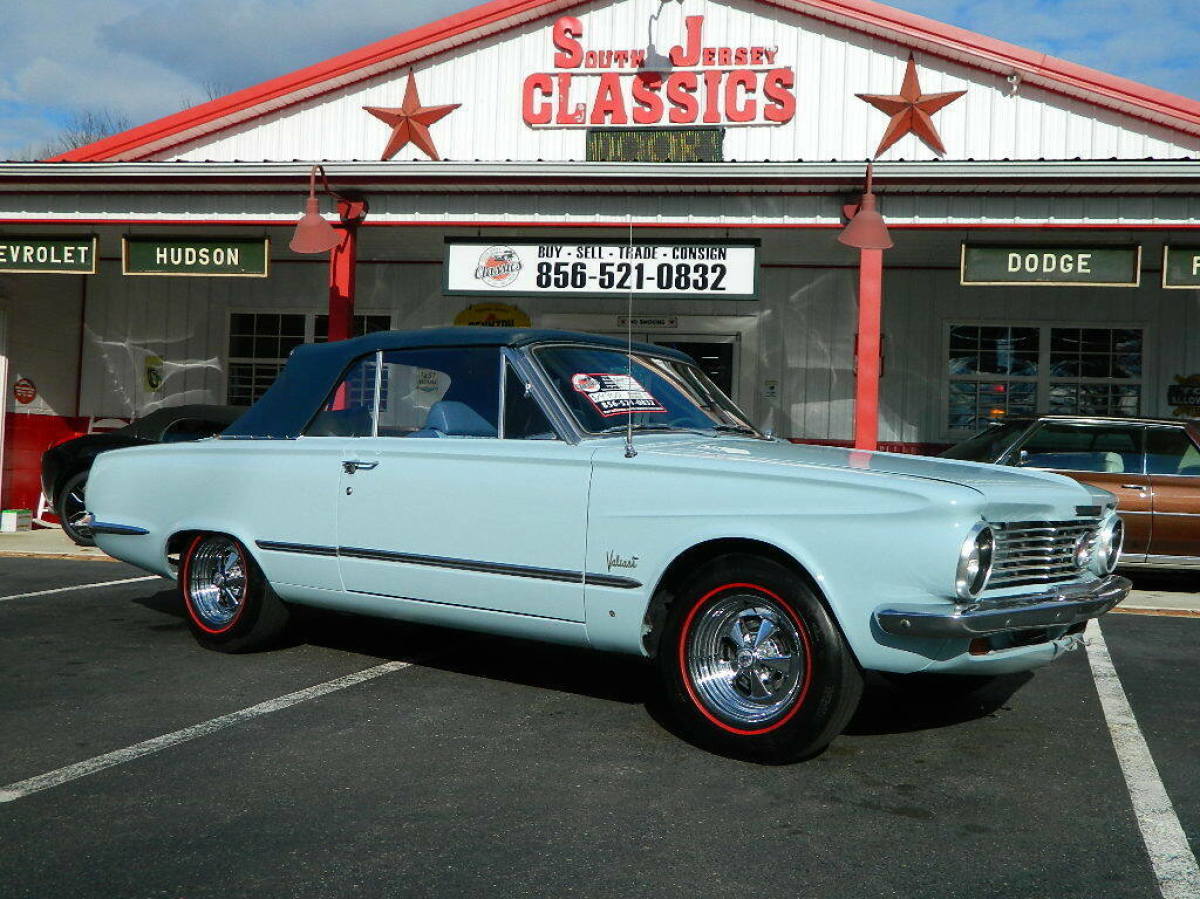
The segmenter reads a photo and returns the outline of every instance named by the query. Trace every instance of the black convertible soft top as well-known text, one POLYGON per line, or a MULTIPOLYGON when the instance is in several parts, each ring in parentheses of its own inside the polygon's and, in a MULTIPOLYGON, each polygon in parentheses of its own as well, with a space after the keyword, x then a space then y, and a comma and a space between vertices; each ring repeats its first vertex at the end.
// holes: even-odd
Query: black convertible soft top
MULTIPOLYGON (((355 360, 374 352, 414 348, 465 346, 521 347, 539 343, 570 342, 624 350, 628 343, 620 338, 557 330, 480 327, 450 327, 424 330, 378 332, 344 341, 301 345, 294 350, 280 375, 264 395, 221 435, 222 439, 270 438, 289 439, 299 436, 340 378, 355 360)), ((685 354, 659 346, 634 342, 633 350, 691 362, 685 354)))

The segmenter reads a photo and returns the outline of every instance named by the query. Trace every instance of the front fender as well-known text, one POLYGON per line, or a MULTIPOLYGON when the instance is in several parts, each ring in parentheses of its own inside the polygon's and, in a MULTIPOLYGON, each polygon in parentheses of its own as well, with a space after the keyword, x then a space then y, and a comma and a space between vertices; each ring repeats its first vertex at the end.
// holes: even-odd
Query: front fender
POLYGON ((916 671, 945 655, 944 641, 916 641, 886 634, 874 624, 872 614, 881 602, 951 602, 958 553, 967 532, 980 517, 985 499, 977 491, 958 485, 909 478, 857 477, 856 473, 833 470, 753 473, 701 466, 689 467, 645 453, 632 460, 597 460, 594 469, 587 552, 587 570, 605 572, 610 559, 636 560, 637 568, 616 572, 641 581, 640 589, 623 591, 589 586, 586 595, 588 638, 599 648, 642 653, 642 623, 650 602, 669 565, 692 547, 714 540, 734 538, 763 542, 788 556, 813 579, 862 667, 916 671))

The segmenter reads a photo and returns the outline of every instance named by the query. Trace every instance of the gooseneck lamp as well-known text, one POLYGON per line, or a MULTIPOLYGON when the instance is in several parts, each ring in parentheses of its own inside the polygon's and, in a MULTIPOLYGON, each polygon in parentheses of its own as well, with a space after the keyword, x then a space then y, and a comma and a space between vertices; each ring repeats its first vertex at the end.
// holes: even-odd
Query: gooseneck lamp
POLYGON ((847 206, 846 211, 850 221, 836 239, 845 245, 862 250, 883 250, 892 248, 894 245, 883 217, 878 211, 876 205, 876 198, 873 192, 873 166, 869 164, 867 168, 866 189, 857 208, 847 206))
POLYGON ((320 165, 311 167, 310 176, 310 187, 304 213, 297 225, 289 247, 295 252, 303 254, 314 254, 328 252, 340 243, 341 237, 332 225, 321 216, 319 208, 319 201, 315 193, 315 182, 318 169, 325 175, 320 165))

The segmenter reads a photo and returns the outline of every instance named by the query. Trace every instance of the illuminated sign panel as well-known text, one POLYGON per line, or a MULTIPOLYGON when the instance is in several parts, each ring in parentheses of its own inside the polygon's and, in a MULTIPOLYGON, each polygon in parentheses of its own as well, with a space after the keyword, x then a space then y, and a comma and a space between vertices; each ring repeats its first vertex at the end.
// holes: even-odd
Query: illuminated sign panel
POLYGON ((723 128, 667 129, 648 128, 644 129, 621 128, 617 129, 589 129, 587 133, 586 160, 600 162, 723 162, 723 128))

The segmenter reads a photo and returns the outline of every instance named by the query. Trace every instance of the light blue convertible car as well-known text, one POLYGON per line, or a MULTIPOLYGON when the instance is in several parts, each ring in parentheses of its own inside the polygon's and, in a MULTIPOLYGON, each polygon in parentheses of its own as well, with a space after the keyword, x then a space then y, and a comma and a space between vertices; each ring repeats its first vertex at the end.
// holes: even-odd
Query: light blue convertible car
POLYGON ((567 332, 457 328, 382 334, 297 349, 269 392, 217 440, 114 451, 98 458, 88 486, 91 527, 105 552, 152 572, 178 578, 191 629, 202 644, 223 651, 246 651, 276 642, 288 624, 290 604, 309 605, 633 654, 652 659, 665 704, 691 739, 722 751, 771 760, 804 758, 823 749, 843 728, 859 702, 863 671, 989 676, 1043 665, 1076 644, 1085 623, 1123 600, 1131 584, 1113 573, 1123 533, 1111 496, 1059 476, 953 461, 792 445, 763 436, 685 355, 662 348, 567 332))

